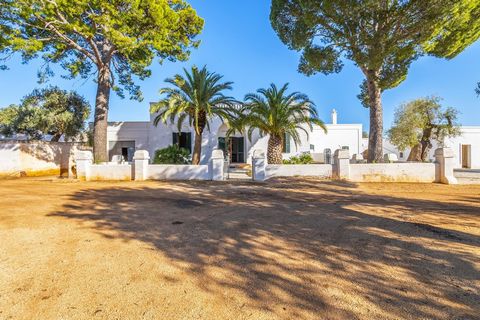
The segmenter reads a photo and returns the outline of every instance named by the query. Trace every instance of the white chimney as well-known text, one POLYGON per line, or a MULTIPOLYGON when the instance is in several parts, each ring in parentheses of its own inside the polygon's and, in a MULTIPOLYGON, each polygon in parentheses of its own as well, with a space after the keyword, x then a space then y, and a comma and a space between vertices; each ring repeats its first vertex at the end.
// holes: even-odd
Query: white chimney
POLYGON ((337 111, 334 109, 333 108, 331 115, 332 124, 337 124, 337 111))

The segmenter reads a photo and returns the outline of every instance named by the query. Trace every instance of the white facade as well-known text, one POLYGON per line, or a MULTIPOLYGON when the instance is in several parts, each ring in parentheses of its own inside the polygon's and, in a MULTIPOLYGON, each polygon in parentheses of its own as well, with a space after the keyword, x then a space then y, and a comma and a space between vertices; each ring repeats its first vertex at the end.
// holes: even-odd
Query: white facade
MULTIPOLYGON (((153 158, 156 150, 161 149, 173 144, 173 134, 179 132, 176 124, 167 124, 159 123, 157 127, 152 123, 155 115, 151 115, 150 122, 113 122, 108 124, 108 143, 110 161, 113 155, 124 155, 130 162, 135 150, 147 150, 153 158)), ((362 124, 337 124, 337 111, 332 111, 332 124, 326 124, 327 132, 326 134, 321 127, 315 126, 308 136, 302 131, 300 131, 301 142, 297 147, 291 138, 289 152, 284 154, 285 159, 304 152, 310 152, 315 154, 323 160, 326 154, 332 155, 336 149, 349 149, 351 155, 362 152, 362 124)), ((207 164, 214 150, 219 148, 219 138, 224 138, 228 128, 219 118, 215 118, 210 121, 210 130, 206 129, 203 135, 201 164, 207 164)), ((260 137, 257 131, 253 133, 251 141, 240 133, 233 135, 240 142, 237 149, 238 157, 235 162, 243 162, 250 163, 253 151, 257 149, 267 151, 268 141, 268 136, 260 137)), ((181 129, 181 132, 190 134, 191 149, 193 150, 194 136, 194 129, 185 123, 181 129)))

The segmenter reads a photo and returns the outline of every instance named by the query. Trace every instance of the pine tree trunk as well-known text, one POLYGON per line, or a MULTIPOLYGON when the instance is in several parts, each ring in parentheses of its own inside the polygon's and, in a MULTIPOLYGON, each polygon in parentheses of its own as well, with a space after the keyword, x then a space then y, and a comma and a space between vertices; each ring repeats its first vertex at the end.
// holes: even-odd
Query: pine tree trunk
POLYGON ((282 137, 278 135, 273 135, 271 134, 269 138, 268 145, 267 154, 267 158, 268 164, 281 164, 283 163, 282 150, 282 143, 283 145, 282 137))
POLYGON ((378 71, 372 70, 366 70, 368 92, 370 116, 370 124, 368 162, 376 162, 378 163, 383 162, 383 112, 381 98, 381 90, 378 78, 378 71))
POLYGON ((111 76, 109 66, 106 65, 100 69, 97 81, 97 89, 95 110, 94 119, 94 126, 93 149, 95 162, 108 162, 107 141, 108 115, 110 91, 111 88, 110 77, 111 76))

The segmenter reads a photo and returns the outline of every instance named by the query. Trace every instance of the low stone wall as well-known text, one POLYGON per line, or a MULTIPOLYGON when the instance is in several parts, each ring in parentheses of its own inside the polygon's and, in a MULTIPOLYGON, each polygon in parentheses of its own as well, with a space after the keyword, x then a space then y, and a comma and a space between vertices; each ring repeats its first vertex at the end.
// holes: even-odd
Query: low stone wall
POLYGON ((0 141, 0 178, 11 177, 34 176, 73 176, 75 167, 74 162, 74 155, 78 150, 89 149, 86 145, 79 143, 56 142, 34 141, 29 142, 25 141, 0 141))
POLYGON ((332 178, 332 165, 326 164, 311 164, 309 165, 267 165, 265 169, 265 179, 269 179, 275 177, 281 177, 304 176, 308 176, 326 178, 332 178))
POLYGON ((113 180, 120 181, 133 179, 137 181, 150 180, 223 180, 223 172, 224 168, 223 163, 223 152, 220 150, 214 150, 212 158, 209 165, 157 165, 149 164, 150 157, 148 151, 140 150, 135 152, 133 164, 114 164, 110 163, 97 165, 93 163, 93 154, 89 151, 81 151, 76 153, 75 158, 77 165, 77 178, 81 180, 91 181, 108 180, 113 180))
POLYGON ((436 163, 393 163, 371 164, 351 164, 348 150, 336 150, 334 156, 334 165, 267 165, 264 152, 260 150, 255 150, 252 159, 252 166, 253 180, 259 181, 263 181, 272 177, 305 176, 314 176, 331 177, 334 179, 356 182, 421 182, 428 183, 437 182, 449 184, 454 184, 458 183, 453 173, 453 152, 448 148, 440 148, 435 151, 436 159, 436 163))
POLYGON ((90 170, 88 178, 88 181, 102 181, 106 180, 117 181, 128 181, 132 180, 132 165, 128 164, 99 164, 101 165, 92 164, 89 169, 90 170))
POLYGON ((380 164, 350 164, 350 172, 348 180, 354 182, 425 182, 429 183, 436 181, 436 167, 434 163, 384 163, 380 164))
POLYGON ((148 165, 146 179, 149 180, 212 180, 208 165, 148 165))

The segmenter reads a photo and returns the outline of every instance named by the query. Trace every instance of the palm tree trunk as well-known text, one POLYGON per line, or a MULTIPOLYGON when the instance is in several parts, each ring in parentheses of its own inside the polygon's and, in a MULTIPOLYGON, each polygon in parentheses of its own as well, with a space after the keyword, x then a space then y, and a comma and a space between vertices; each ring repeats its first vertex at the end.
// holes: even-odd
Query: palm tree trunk
POLYGON ((278 135, 273 135, 271 134, 268 142, 267 157, 268 164, 282 164, 283 160, 282 153, 282 143, 283 145, 282 137, 278 135))
POLYGON ((195 133, 194 147, 192 157, 192 164, 195 165, 199 165, 200 163, 201 157, 202 145, 203 129, 199 130, 196 130, 195 133))

